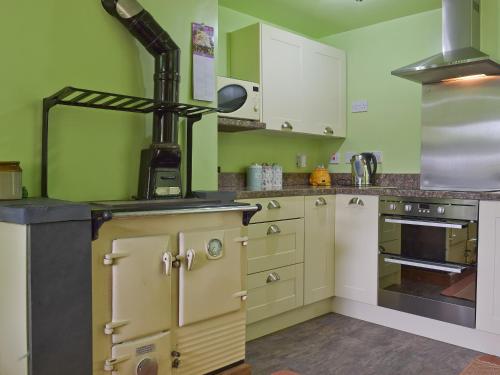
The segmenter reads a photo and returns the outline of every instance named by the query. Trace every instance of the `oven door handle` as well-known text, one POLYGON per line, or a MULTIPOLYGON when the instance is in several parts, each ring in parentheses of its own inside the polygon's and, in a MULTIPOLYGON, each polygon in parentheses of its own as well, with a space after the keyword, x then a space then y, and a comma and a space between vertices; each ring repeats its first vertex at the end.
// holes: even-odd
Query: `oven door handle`
POLYGON ((421 262, 392 257, 384 257, 384 261, 387 263, 391 263, 395 264, 411 266, 432 270, 443 271, 452 273, 461 274, 467 267, 459 266, 426 262, 421 262))
POLYGON ((468 224, 467 222, 448 222, 426 221, 414 220, 408 219, 390 218, 386 217, 385 220, 386 223, 402 224, 418 226, 433 227, 443 228, 460 229, 466 228, 468 224))

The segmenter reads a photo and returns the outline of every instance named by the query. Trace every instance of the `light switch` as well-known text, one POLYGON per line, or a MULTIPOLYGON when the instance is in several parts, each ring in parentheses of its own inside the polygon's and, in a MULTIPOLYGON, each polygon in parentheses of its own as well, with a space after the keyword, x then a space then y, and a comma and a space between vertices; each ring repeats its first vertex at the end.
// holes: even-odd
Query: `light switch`
POLYGON ((368 112, 368 101, 366 100, 358 100, 352 102, 352 113, 368 112))

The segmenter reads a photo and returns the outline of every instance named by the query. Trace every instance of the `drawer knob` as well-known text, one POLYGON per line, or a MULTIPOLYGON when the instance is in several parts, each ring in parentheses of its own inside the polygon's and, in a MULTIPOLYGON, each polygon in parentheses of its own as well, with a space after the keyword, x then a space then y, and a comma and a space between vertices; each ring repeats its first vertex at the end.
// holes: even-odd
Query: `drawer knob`
POLYGON ((274 224, 270 226, 267 231, 267 235, 274 235, 279 234, 281 233, 281 229, 276 225, 274 224))
POLYGON ((316 200, 315 204, 317 207, 326 206, 327 204, 326 200, 324 199, 326 198, 320 197, 316 200))
POLYGON ((358 206, 364 206, 364 201, 357 197, 353 197, 349 202, 349 206, 353 206, 351 205, 358 206))
POLYGON ((280 209, 281 207, 280 203, 276 200, 272 200, 268 203, 267 208, 270 209, 280 209))
POLYGON ((280 281, 280 277, 278 273, 277 272, 273 272, 269 274, 266 280, 266 283, 273 283, 279 281, 280 281))
POLYGON ((282 127, 281 125, 282 130, 291 131, 293 131, 293 127, 291 123, 287 121, 285 121, 282 125, 282 127))
POLYGON ((334 130, 331 127, 327 126, 326 128, 325 126, 324 133, 326 135, 332 135, 334 134, 334 130))

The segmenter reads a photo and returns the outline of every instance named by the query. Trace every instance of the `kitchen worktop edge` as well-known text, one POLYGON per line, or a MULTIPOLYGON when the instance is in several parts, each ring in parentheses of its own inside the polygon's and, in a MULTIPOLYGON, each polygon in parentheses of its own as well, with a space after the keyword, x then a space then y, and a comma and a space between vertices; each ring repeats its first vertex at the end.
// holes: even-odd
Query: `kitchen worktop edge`
MULTIPOLYGON (((279 197, 296 196, 334 195, 338 194, 388 196, 435 198, 466 199, 489 200, 500 200, 500 192, 474 192, 452 191, 442 191, 415 189, 410 189, 378 186, 374 187, 364 187, 360 188, 347 186, 315 187, 311 186, 288 186, 281 190, 264 191, 232 190, 236 192, 236 199, 253 199, 279 197)), ((226 187, 224 191, 230 191, 231 189, 226 187)))

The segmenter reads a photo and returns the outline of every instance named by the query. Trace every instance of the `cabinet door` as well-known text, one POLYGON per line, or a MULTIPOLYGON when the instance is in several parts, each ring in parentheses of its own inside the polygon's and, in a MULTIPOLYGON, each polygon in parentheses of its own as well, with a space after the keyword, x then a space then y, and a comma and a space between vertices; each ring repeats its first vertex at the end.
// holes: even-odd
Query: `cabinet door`
POLYGON ((378 241, 378 197, 370 196, 337 195, 336 200, 335 231, 335 296, 375 305, 377 304, 377 283, 378 241))
POLYGON ((106 326, 106 333, 112 334, 112 343, 119 343, 159 332, 166 331, 171 327, 171 279, 170 270, 167 266, 165 256, 169 254, 170 236, 151 236, 149 237, 128 238, 114 240, 112 244, 112 254, 106 257, 113 262, 112 269, 112 321, 106 326))
POLYGON ((251 224, 248 228, 248 247, 247 251, 248 257, 248 274, 254 273, 303 262, 304 252, 304 219, 296 219, 294 220, 288 220, 256 224, 251 224))
POLYGON ((304 93, 303 97, 306 102, 307 124, 307 133, 329 136, 342 137, 346 137, 346 57, 345 52, 329 46, 314 41, 306 40, 304 43, 304 93))
POLYGON ((480 201, 478 257, 478 275, 476 325, 478 329, 496 334, 500 334, 500 202, 490 202, 480 201))
POLYGON ((315 197, 306 197, 305 204, 305 249, 304 262, 305 264, 304 303, 308 304, 334 296, 334 232, 335 196, 315 197))
POLYGON ((280 130, 289 131, 291 127, 293 132, 305 132, 304 115, 304 94, 302 85, 303 79, 303 38, 299 36, 265 25, 261 25, 261 76, 262 98, 262 119, 270 130, 280 130))
POLYGON ((294 309, 303 305, 303 264, 298 264, 290 266, 271 270, 264 272, 254 274, 248 276, 247 325, 263 319, 294 309))
POLYGON ((182 262, 179 274, 179 323, 180 327, 240 310, 244 306, 242 301, 246 294, 243 281, 245 258, 243 243, 247 240, 242 235, 242 227, 228 230, 218 230, 187 232, 180 232, 179 237, 179 254, 186 260, 182 262))

